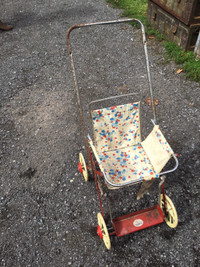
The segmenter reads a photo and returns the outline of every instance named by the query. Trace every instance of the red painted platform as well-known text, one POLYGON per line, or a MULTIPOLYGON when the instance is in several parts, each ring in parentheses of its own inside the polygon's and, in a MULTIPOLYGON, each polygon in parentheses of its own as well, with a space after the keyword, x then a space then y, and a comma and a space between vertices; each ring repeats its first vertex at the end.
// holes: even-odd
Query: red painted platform
POLYGON ((157 205, 147 209, 139 211, 116 218, 112 220, 113 227, 115 231, 115 233, 118 237, 126 235, 136 231, 138 231, 151 226, 162 223, 164 219, 164 216, 162 211, 159 205, 157 205))

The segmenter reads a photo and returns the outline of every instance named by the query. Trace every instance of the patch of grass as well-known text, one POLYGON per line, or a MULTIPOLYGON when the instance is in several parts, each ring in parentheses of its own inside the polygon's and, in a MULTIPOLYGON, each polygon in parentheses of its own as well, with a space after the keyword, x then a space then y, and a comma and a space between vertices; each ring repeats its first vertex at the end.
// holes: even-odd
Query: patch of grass
POLYGON ((188 52, 184 52, 181 48, 174 43, 169 41, 166 41, 164 44, 165 47, 167 52, 167 56, 168 58, 173 60, 178 64, 179 64, 182 69, 183 67, 184 72, 186 73, 186 77, 192 80, 194 80, 200 83, 200 60, 196 60, 194 53, 192 51, 188 52))
MULTIPOLYGON (((154 35, 160 41, 165 39, 165 38, 159 31, 152 28, 147 20, 147 14, 148 0, 105 0, 109 3, 112 4, 113 7, 123 9, 122 16, 134 18, 138 19, 144 24, 145 28, 146 34, 150 36, 150 35, 154 35)), ((132 23, 130 23, 134 25, 136 24, 132 23)))
POLYGON ((174 43, 169 41, 166 41, 164 44, 165 47, 168 53, 167 52, 167 56, 171 59, 172 59, 178 64, 183 64, 187 61, 190 61, 194 59, 195 58, 193 52, 183 52, 183 50, 178 46, 174 43))
POLYGON ((146 0, 105 0, 109 3, 112 4, 113 7, 123 9, 122 17, 123 16, 135 18, 141 20, 145 27, 146 33, 149 36, 155 36, 157 40, 162 41, 164 40, 164 44, 166 51, 166 57, 170 60, 174 60, 185 73, 187 78, 194 80, 200 83, 200 60, 196 60, 193 52, 184 52, 179 46, 174 43, 169 41, 157 30, 153 29, 150 25, 147 20, 147 15, 146 17, 147 11, 148 1, 146 0))
POLYGON ((112 4, 113 6, 117 8, 124 9, 123 14, 123 16, 130 17, 134 17, 140 20, 144 23, 145 22, 145 18, 147 9, 147 0, 107 0, 107 2, 112 4))

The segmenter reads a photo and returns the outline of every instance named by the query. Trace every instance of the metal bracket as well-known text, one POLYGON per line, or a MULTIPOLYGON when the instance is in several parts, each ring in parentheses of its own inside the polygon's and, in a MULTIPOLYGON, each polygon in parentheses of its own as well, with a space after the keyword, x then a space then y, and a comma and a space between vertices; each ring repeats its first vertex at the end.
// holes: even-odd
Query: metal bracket
POLYGON ((160 201, 161 191, 161 186, 164 184, 166 177, 167 176, 163 175, 160 177, 160 182, 158 186, 159 188, 159 193, 158 200, 158 204, 161 205, 160 201))

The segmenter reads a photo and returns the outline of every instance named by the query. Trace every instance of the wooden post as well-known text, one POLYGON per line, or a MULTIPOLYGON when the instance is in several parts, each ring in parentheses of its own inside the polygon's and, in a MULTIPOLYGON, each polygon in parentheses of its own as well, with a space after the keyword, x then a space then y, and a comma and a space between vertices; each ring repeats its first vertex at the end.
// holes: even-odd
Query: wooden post
POLYGON ((200 30, 198 36, 194 51, 196 58, 200 59, 200 30))

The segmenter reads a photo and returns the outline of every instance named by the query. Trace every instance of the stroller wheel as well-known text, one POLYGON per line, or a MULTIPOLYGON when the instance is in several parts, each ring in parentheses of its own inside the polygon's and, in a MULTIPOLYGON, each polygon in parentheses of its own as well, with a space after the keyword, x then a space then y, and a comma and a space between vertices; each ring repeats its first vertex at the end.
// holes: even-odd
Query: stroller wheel
POLYGON ((84 157, 82 153, 79 153, 79 168, 78 166, 80 173, 82 173, 85 180, 86 181, 88 181, 88 172, 84 157))
POLYGON ((175 206, 174 205, 170 198, 166 195, 165 194, 166 206, 166 213, 165 215, 164 202, 163 194, 161 194, 160 199, 160 205, 162 210, 165 217, 164 219, 167 224, 170 228, 174 228, 177 227, 178 223, 178 217, 175 206))
POLYGON ((101 213, 98 213, 97 216, 98 224, 97 228, 97 232, 101 239, 103 239, 105 245, 108 250, 112 249, 111 248, 110 236, 109 235, 106 224, 105 223, 104 219, 101 213))

